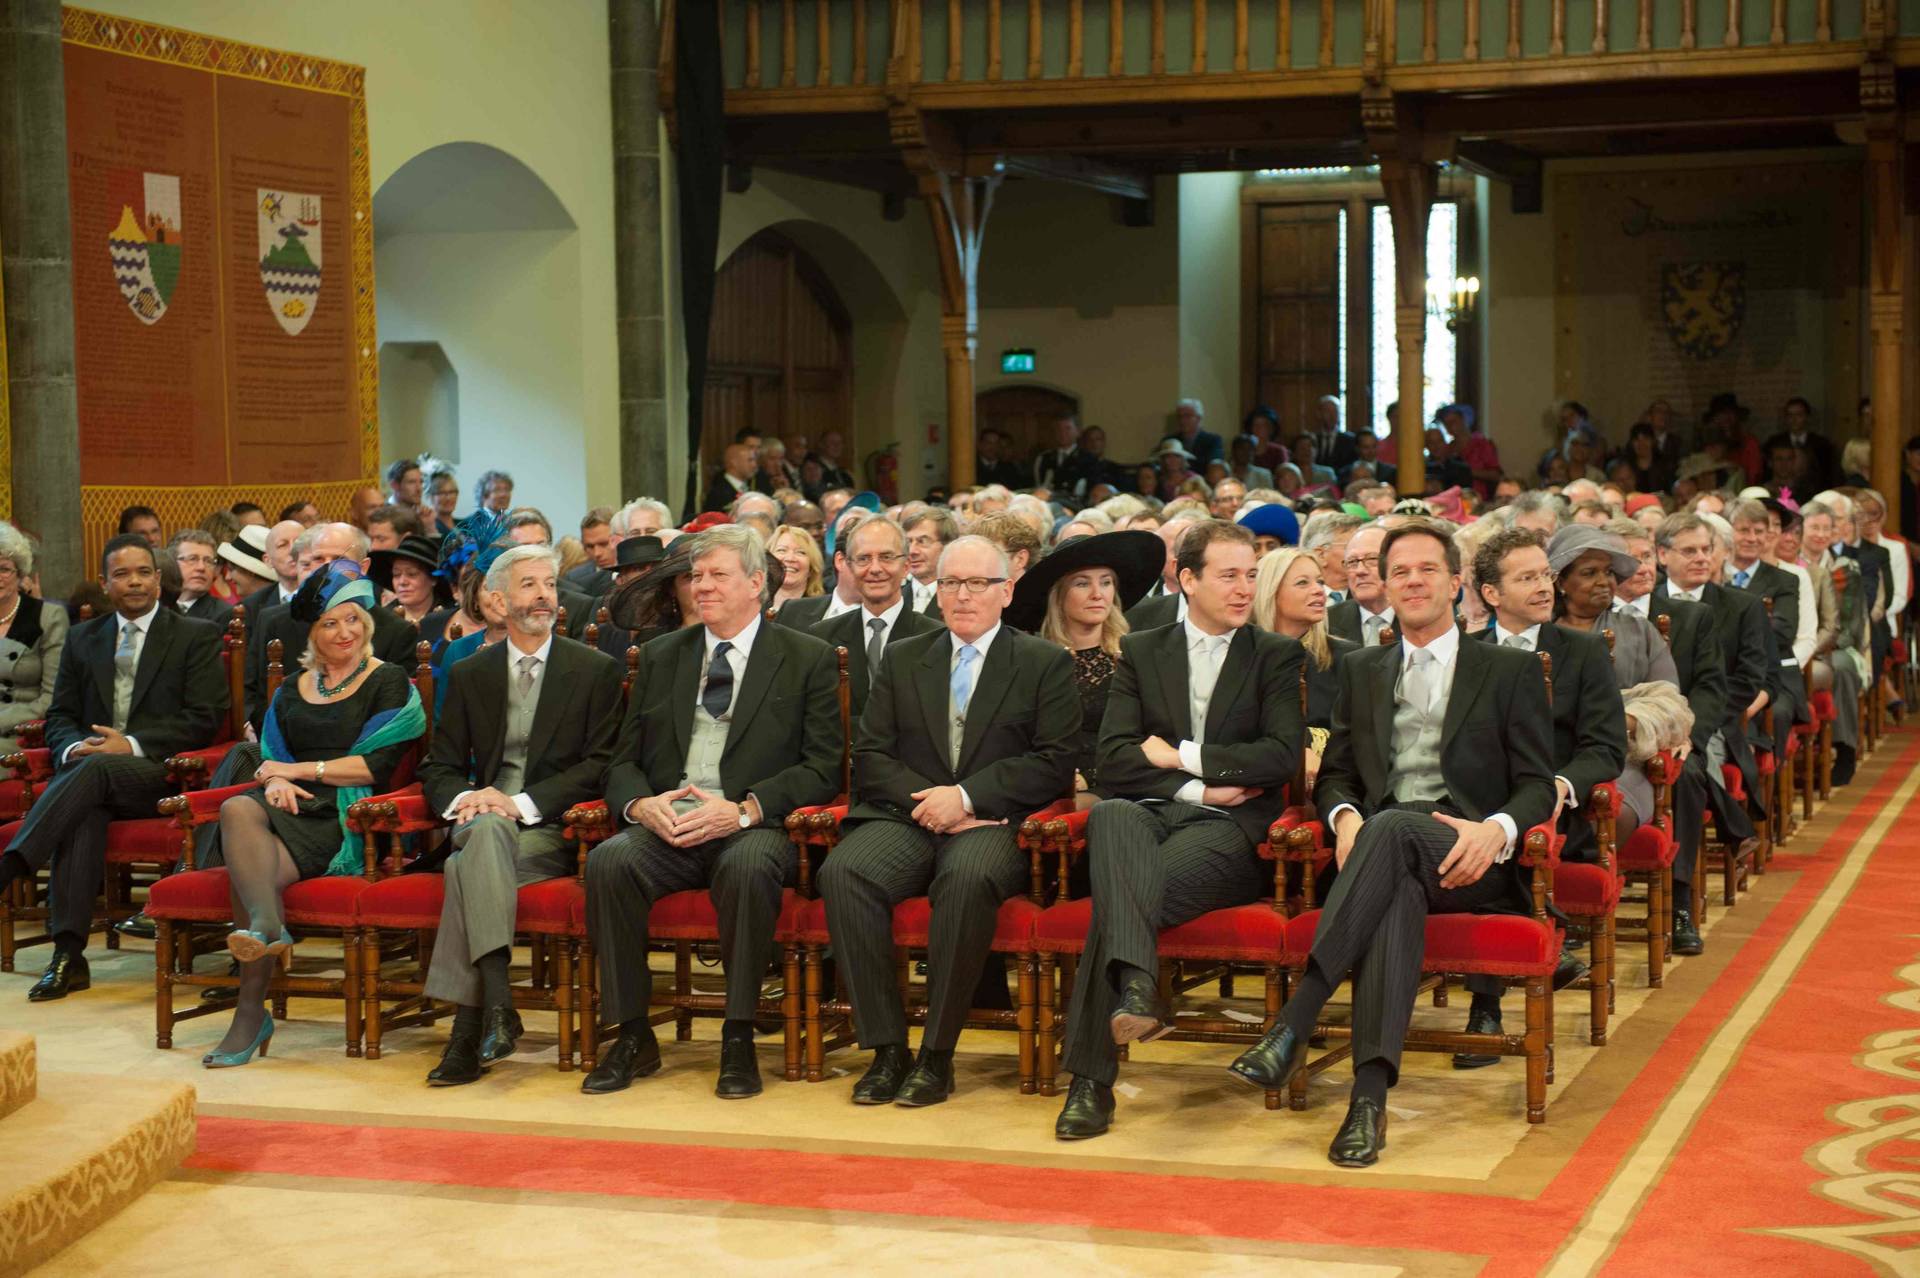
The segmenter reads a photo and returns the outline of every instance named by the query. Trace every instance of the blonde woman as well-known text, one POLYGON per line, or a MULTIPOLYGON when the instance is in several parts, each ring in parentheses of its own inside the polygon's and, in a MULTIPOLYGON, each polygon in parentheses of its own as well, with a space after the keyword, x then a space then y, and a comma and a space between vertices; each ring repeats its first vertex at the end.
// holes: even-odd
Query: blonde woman
POLYGON ((1281 546, 1258 561, 1254 589, 1255 622, 1263 629, 1298 640, 1307 652, 1306 672, 1308 699, 1306 719, 1309 731, 1307 766, 1309 785, 1315 776, 1328 737, 1339 662, 1359 648, 1358 643, 1329 634, 1326 623, 1327 591, 1317 556, 1296 546, 1281 546))
POLYGON ((770 606, 776 610, 792 599, 823 594, 824 561, 818 544, 806 530, 789 525, 783 525, 775 533, 768 546, 769 554, 782 565, 783 575, 780 587, 770 606))
POLYGON ((1122 637, 1130 631, 1123 612, 1140 600, 1158 579, 1165 560, 1165 547, 1156 534, 1138 529, 1068 539, 1020 577, 1002 622, 1016 629, 1037 634, 1071 652, 1082 705, 1081 729, 1075 739, 1076 803, 1087 808, 1103 796, 1095 764, 1097 744, 1122 637))

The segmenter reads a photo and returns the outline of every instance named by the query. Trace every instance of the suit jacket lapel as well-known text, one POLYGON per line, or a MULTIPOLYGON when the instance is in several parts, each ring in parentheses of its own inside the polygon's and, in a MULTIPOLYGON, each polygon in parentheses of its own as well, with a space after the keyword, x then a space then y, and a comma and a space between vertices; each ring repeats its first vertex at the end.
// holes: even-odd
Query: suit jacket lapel
POLYGON ((690 744, 695 699, 699 690, 701 656, 704 651, 704 627, 692 627, 688 633, 689 641, 682 644, 672 686, 671 723, 674 740, 673 759, 684 760, 690 744))
POLYGON ((550 651, 546 670, 542 672, 540 688, 529 736, 527 756, 527 773, 531 773, 535 761, 543 756, 554 732, 567 695, 566 682, 571 674, 572 658, 557 636, 550 651))
POLYGON ((167 656, 166 649, 170 647, 176 629, 177 617, 169 616, 169 610, 163 605, 151 623, 137 663, 135 680, 129 704, 129 719, 138 708, 167 656))
MULTIPOLYGON (((106 617, 96 629, 93 639, 94 649, 90 658, 101 700, 103 717, 112 715, 114 683, 116 672, 114 661, 120 628, 125 624, 125 619, 116 612, 106 617)), ((82 724, 84 728, 90 733, 92 724, 82 724)))
POLYGON ((1247 686, 1252 669, 1254 638, 1245 626, 1235 632, 1221 666, 1208 706, 1205 729, 1205 741, 1217 741, 1226 714, 1247 686))
POLYGON ((1454 675, 1442 728, 1441 745, 1443 753, 1458 730, 1472 701, 1476 698, 1493 662, 1488 650, 1484 645, 1462 643, 1459 647, 1454 675))
POLYGON ((916 672, 915 683, 931 742, 935 744, 938 756, 943 760, 949 760, 950 722, 950 669, 955 646, 949 641, 931 643, 916 672))
POLYGON ((1176 741, 1192 739, 1190 676, 1186 626, 1177 622, 1163 629, 1163 649, 1157 662, 1164 694, 1168 701, 1174 727, 1176 741))
MULTIPOLYGON (((763 624, 747 660, 746 669, 734 697, 732 723, 729 729, 723 759, 750 735, 751 724, 766 701, 768 692, 784 660, 784 644, 774 637, 773 628, 763 624)), ((689 706, 689 732, 692 711, 689 706)))
POLYGON ((965 775, 967 767, 988 725, 992 722, 1014 679, 1012 631, 1003 629, 988 650, 969 697, 957 775, 965 775))
MULTIPOLYGON (((1392 750, 1395 691, 1400 671, 1406 660, 1405 644, 1395 644, 1389 651, 1388 659, 1378 662, 1371 683, 1373 727, 1372 741, 1383 763, 1383 777, 1392 750)), ((1370 650, 1363 646, 1356 657, 1370 650)))

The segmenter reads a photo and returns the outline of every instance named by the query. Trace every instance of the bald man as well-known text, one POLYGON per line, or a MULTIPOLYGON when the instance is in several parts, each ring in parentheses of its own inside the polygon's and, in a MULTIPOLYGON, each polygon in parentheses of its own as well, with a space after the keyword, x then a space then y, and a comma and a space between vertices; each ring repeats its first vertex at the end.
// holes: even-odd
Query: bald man
POLYGON ((726 511, 740 495, 752 490, 757 463, 757 451, 752 445, 745 443, 734 443, 725 450, 722 470, 708 490, 702 511, 726 511))
POLYGON ((375 509, 385 504, 385 495, 377 488, 369 486, 356 489, 350 499, 349 524, 363 532, 367 531, 369 514, 375 509))

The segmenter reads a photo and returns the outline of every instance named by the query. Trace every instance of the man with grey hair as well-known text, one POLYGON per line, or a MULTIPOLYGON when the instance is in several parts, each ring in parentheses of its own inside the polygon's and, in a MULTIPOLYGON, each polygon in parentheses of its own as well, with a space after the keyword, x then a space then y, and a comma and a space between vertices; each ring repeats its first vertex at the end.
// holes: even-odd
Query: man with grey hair
POLYGON ((1345 601, 1349 595, 1348 579, 1344 559, 1346 547, 1354 534, 1369 521, 1365 517, 1349 514, 1342 510, 1320 510, 1309 516, 1302 530, 1300 543, 1301 549, 1313 555, 1320 568, 1328 589, 1327 607, 1331 608, 1345 601))
POLYGON ((641 497, 629 502, 614 515, 612 526, 617 536, 623 539, 630 536, 657 535, 674 521, 671 510, 664 502, 648 497, 641 497))
POLYGON ((771 525, 777 527, 780 521, 782 508, 780 502, 768 494, 757 492, 747 492, 739 495, 727 508, 728 515, 736 523, 742 522, 751 516, 764 516, 771 525))
POLYGON ((475 482, 474 499, 477 508, 484 508, 501 514, 511 508, 514 485, 513 477, 507 472, 499 470, 487 470, 481 474, 475 482))
POLYGON ((1202 401, 1194 397, 1183 397, 1177 401, 1174 413, 1175 429, 1173 433, 1192 457, 1188 464, 1197 473, 1204 473, 1205 467, 1212 461, 1226 461, 1223 442, 1219 434, 1202 429, 1205 413, 1202 401))
POLYGON ((838 671, 832 650, 815 636, 762 621, 768 553, 752 531, 723 525, 699 535, 691 550, 690 584, 700 621, 649 643, 607 782, 607 805, 623 832, 592 850, 586 868, 589 935, 598 954, 603 1015, 621 1031, 581 1088, 590 1095, 618 1091, 659 1069, 662 1058, 650 1023, 649 912, 671 893, 707 889, 716 911, 727 988, 717 1095, 743 1099, 762 1090, 752 1039, 761 985, 785 886, 793 883, 798 863, 783 822, 795 808, 829 802, 839 789, 843 741, 838 709, 838 671))
MULTIPOLYGON (((1747 592, 1760 599, 1774 642, 1767 682, 1773 708, 1774 739, 1764 743, 1756 739, 1759 748, 1772 749, 1796 721, 1805 720, 1804 684, 1795 648, 1803 628, 1800 606, 1801 585, 1797 578, 1773 562, 1777 523, 1764 502, 1742 498, 1727 510, 1728 553, 1722 575, 1728 588, 1747 592)), ((1813 633, 1811 617, 1804 628, 1810 639, 1813 633)))
POLYGON ((175 606, 183 615, 210 622, 224 628, 234 609, 211 592, 219 570, 218 541, 212 534, 196 528, 183 530, 173 536, 168 547, 181 576, 181 590, 175 606))
POLYGON ((939 621, 922 615, 909 607, 901 589, 907 577, 907 541, 899 525, 880 516, 863 520, 845 537, 843 558, 847 577, 861 599, 857 608, 816 624, 810 631, 830 646, 847 648, 851 719, 857 730, 869 691, 885 653, 901 640, 942 628, 939 621))
POLYGON ((958 524, 950 510, 936 506, 925 506, 910 513, 904 513, 900 521, 908 542, 908 588, 912 595, 912 607, 919 613, 937 619, 940 615, 935 584, 938 573, 938 560, 945 546, 959 536, 958 524))
POLYGON ((1527 528, 1537 531, 1550 538, 1563 525, 1565 506, 1558 497, 1541 490, 1529 490, 1522 493, 1504 508, 1504 517, 1509 528, 1527 528))
POLYGON ((573 873, 576 856, 564 833, 567 809, 600 796, 622 722, 621 665, 615 659, 555 633, 558 605, 556 553, 545 545, 520 545, 502 552, 486 574, 485 588, 505 606, 507 638, 452 666, 430 753, 419 772, 429 806, 455 824, 444 874, 444 902, 425 989, 428 998, 451 1001, 458 1009, 443 1057, 426 1081, 437 1087, 470 1083, 512 1052, 523 1027, 512 1002, 509 973, 519 887, 573 873))
POLYGON ((1313 458, 1317 465, 1329 468, 1338 476, 1358 458, 1358 447, 1354 436, 1342 429, 1343 405, 1337 396, 1328 394, 1321 396, 1314 406, 1315 419, 1312 429, 1303 433, 1311 441, 1313 458))

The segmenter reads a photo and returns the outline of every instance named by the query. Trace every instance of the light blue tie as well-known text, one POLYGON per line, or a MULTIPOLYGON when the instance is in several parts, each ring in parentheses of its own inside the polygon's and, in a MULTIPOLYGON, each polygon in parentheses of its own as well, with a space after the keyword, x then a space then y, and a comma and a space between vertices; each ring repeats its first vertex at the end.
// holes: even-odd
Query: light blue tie
POLYGON ((951 695, 956 716, 964 716, 971 694, 973 683, 972 665, 979 655, 972 644, 963 644, 958 653, 958 661, 951 675, 951 695))
POLYGON ((1738 570, 1735 574, 1733 580, 1733 584, 1738 588, 1744 589, 1750 579, 1750 570, 1738 570))

